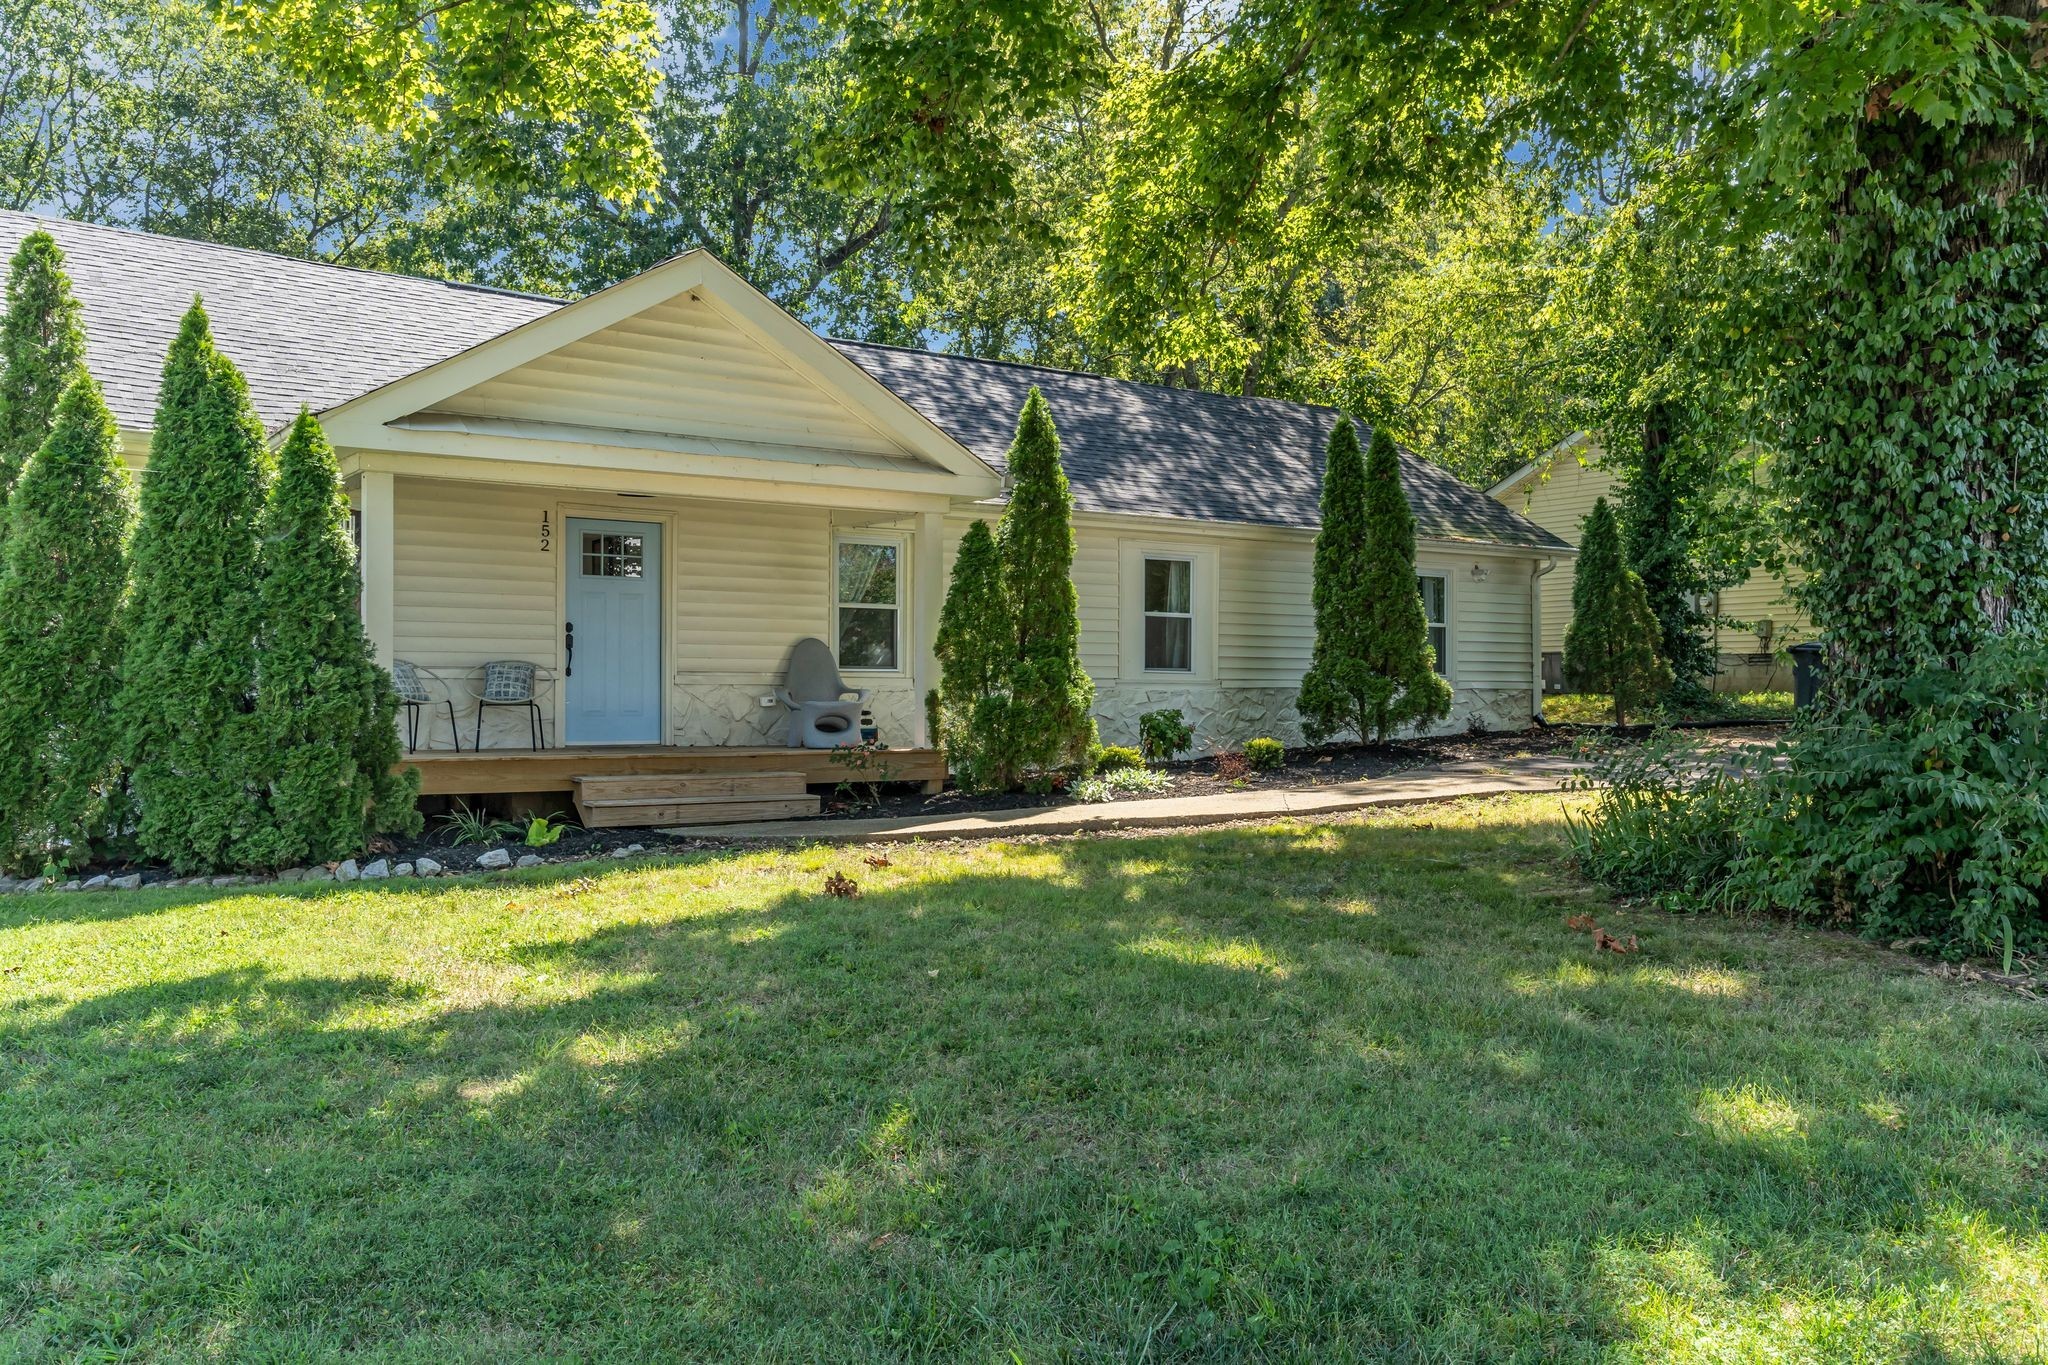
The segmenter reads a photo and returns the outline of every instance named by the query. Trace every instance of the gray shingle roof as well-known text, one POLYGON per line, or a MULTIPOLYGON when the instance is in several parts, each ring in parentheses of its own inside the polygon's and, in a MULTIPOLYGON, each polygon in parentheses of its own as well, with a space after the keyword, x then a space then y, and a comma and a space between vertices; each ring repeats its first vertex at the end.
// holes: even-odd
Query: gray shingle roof
POLYGON ((468 348, 560 306, 559 301, 295 259, 254 251, 0 210, 0 261, 12 255, 21 239, 40 226, 49 230, 61 246, 87 328, 88 362, 121 426, 138 431, 152 427, 161 366, 193 295, 203 296, 217 342, 244 372, 261 419, 271 427, 291 419, 302 402, 320 411, 468 348))
MULTIPOLYGON (((1270 399, 1247 398, 1119 380, 1088 374, 863 343, 834 341, 836 347, 953 437, 1000 470, 1028 389, 1037 385, 1051 405, 1077 507, 1088 511, 1314 529, 1318 524, 1324 446, 1338 415, 1334 409, 1270 399)), ((1421 537, 1569 551, 1567 543, 1478 490, 1404 450, 1402 478, 1421 537)))
MULTIPOLYGON (((272 427, 289 420, 302 402, 320 412, 562 307, 561 300, 323 264, 254 251, 0 210, 0 260, 39 226, 56 236, 86 316, 90 365, 122 426, 137 431, 151 427, 162 359, 194 294, 203 295, 218 343, 246 375, 258 413, 272 427)), ((1249 399, 1103 378, 1093 375, 836 340, 833 345, 942 429, 1000 470, 1025 393, 1036 383, 1052 404, 1077 505, 1087 511, 1313 529, 1317 525, 1322 453, 1335 411, 1269 399, 1249 399)), ((1403 481, 1423 537, 1568 551, 1567 543, 1443 471, 1404 452, 1403 481)))

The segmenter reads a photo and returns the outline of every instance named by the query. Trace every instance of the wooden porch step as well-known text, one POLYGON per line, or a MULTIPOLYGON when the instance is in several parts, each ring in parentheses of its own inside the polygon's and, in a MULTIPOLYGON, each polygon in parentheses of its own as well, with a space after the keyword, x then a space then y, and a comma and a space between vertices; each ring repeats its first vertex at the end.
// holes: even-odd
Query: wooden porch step
POLYGON ((621 774, 580 776, 573 779, 580 800, 599 801, 712 797, 799 796, 805 793, 806 775, 795 770, 746 773, 670 774, 621 774))
POLYGON ((575 803, 583 825, 590 829, 669 824, 719 824, 795 818, 817 815, 822 807, 819 796, 803 795, 718 797, 714 796, 658 797, 590 801, 579 798, 575 803))

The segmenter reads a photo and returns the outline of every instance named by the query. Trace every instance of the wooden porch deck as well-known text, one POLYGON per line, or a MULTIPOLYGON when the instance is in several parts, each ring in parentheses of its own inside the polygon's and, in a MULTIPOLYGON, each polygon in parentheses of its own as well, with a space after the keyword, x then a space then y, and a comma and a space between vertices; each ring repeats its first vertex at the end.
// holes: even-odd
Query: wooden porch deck
MULTIPOLYGON (((620 747, 590 746, 532 751, 520 749, 486 749, 480 752, 423 750, 406 755, 403 762, 420 770, 422 796, 473 796, 520 793, 572 792, 578 778, 659 775, 719 774, 724 775, 802 773, 807 784, 830 785, 857 775, 845 765, 832 761, 832 751, 781 747, 620 747)), ((915 781, 936 792, 946 779, 943 751, 929 748, 891 749, 878 756, 889 781, 915 781)))

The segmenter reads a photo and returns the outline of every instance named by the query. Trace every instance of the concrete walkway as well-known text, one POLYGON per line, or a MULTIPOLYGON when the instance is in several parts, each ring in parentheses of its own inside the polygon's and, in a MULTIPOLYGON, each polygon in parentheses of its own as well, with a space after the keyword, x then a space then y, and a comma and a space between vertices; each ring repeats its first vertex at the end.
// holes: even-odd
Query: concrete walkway
POLYGON ((1107 803, 985 811, 966 814, 849 819, 811 819, 662 828, 661 833, 684 837, 854 843, 1063 834, 1141 828, 1176 828, 1447 801, 1461 798, 1556 790, 1581 763, 1552 755, 1493 761, 1452 763, 1354 782, 1311 787, 1261 788, 1211 795, 1120 800, 1107 803))

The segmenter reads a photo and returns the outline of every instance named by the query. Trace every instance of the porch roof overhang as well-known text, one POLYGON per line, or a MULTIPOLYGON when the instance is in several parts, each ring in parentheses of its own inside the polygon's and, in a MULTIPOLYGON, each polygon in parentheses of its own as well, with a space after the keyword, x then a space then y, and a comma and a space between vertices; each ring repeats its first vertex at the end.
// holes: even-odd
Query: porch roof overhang
POLYGON ((975 501, 1000 494, 1002 479, 987 463, 704 251, 693 251, 321 413, 324 428, 344 457, 344 472, 378 469, 436 477, 561 484, 635 492, 702 493, 705 480, 748 488, 753 498, 833 491, 843 496, 881 495, 885 504, 903 505, 903 495, 975 501), (672 373, 679 389, 693 362, 687 353, 630 352, 609 329, 642 326, 664 306, 689 308, 745 346, 760 371, 828 409, 838 427, 813 432, 800 419, 776 423, 774 395, 746 396, 757 387, 748 375, 711 377, 768 416, 763 435, 707 421, 695 430, 684 401, 654 419, 623 404, 615 427, 603 401, 608 382, 657 393, 672 373), (505 403, 507 389, 523 401, 505 403))

